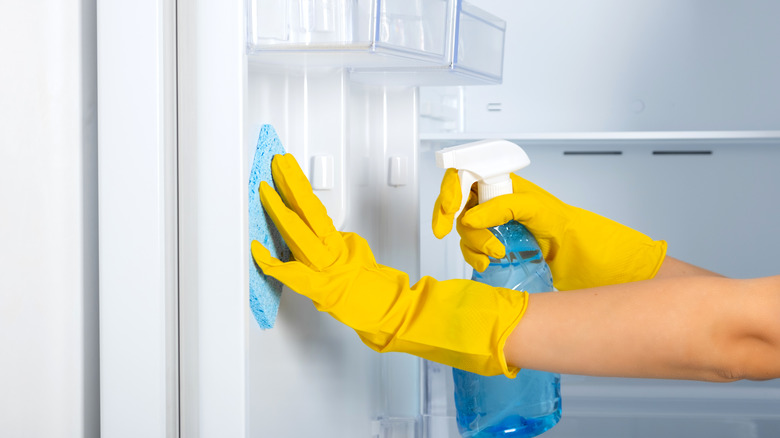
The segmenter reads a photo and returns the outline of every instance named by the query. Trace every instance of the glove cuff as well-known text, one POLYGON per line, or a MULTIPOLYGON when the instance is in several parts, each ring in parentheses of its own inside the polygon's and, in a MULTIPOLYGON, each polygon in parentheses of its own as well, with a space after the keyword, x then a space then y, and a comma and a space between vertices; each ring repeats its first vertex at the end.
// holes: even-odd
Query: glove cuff
POLYGON ((469 280, 451 280, 439 282, 426 276, 406 293, 414 298, 402 323, 384 346, 374 343, 362 336, 365 343, 380 352, 393 351, 409 353, 420 357, 467 371, 483 375, 496 375, 503 374, 510 378, 515 376, 520 369, 507 365, 504 349, 509 336, 523 317, 527 306, 527 292, 495 287, 469 280))
POLYGON ((651 279, 655 277, 663 264, 667 252, 668 246, 667 241, 661 240, 659 241, 654 241, 656 247, 655 252, 658 253, 656 265, 654 267, 651 271, 647 279, 651 279))
POLYGON ((507 377, 512 379, 516 377, 521 368, 510 366, 507 363, 504 351, 505 346, 509 337, 523 318, 527 309, 528 301, 528 292, 524 291, 512 291, 512 293, 523 294, 525 298, 522 308, 518 313, 515 319, 506 329, 501 335, 497 344, 497 349, 494 353, 503 374, 507 377))

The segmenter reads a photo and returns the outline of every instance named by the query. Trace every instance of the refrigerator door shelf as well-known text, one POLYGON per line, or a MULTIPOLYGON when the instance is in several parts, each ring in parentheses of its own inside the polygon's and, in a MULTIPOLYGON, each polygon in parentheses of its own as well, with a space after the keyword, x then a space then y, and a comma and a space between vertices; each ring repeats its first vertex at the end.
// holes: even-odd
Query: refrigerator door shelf
POLYGON ((267 0, 247 0, 247 14, 248 50, 251 55, 267 63, 288 65, 299 64, 310 66, 409 66, 440 62, 447 58, 453 12, 456 8, 456 0, 381 1, 377 0, 290 0, 282 2, 267 0))
POLYGON ((506 22, 491 14, 464 1, 459 3, 454 22, 454 29, 450 34, 453 38, 446 62, 436 65, 424 66, 416 68, 393 68, 382 70, 374 68, 356 69, 352 72, 351 78, 359 82, 389 85, 451 86, 458 85, 477 85, 500 84, 502 80, 506 22))
POLYGON ((266 0, 250 0, 247 5, 248 50, 250 64, 270 68, 281 66, 285 69, 326 68, 349 68, 352 80, 369 84, 406 86, 500 84, 502 79, 505 21, 464 1, 458 0, 417 0, 413 2, 389 1, 384 2, 342 1, 315 3, 303 8, 303 2, 290 2, 284 5, 266 5, 266 0))

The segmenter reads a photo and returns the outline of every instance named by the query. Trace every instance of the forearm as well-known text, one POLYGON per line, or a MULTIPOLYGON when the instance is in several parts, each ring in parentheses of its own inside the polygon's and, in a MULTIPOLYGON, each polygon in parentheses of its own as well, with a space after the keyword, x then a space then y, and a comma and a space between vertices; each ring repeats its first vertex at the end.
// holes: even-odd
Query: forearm
POLYGON ((569 292, 532 294, 524 317, 511 334, 504 349, 508 362, 514 366, 565 373, 588 375, 727 381, 740 378, 761 379, 780 377, 780 292, 780 276, 751 280, 736 280, 719 277, 691 276, 650 280, 569 292))
POLYGON ((688 263, 669 256, 666 256, 662 264, 654 278, 657 279, 678 277, 701 276, 706 276, 723 277, 722 275, 688 263))

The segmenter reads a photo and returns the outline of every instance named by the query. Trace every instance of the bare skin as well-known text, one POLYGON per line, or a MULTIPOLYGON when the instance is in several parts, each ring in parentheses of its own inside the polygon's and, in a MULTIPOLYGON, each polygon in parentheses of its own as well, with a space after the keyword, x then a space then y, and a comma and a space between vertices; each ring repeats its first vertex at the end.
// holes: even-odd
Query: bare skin
POLYGON ((780 377, 780 276, 744 280, 730 279, 667 256, 655 278, 651 280, 565 292, 532 294, 524 317, 507 340, 504 350, 508 363, 520 367, 582 375, 685 379, 723 382, 743 379, 762 380, 780 377))
POLYGON ((671 257, 667 256, 661 266, 654 279, 672 278, 676 277, 703 276, 709 276, 726 278, 720 274, 701 268, 671 257))

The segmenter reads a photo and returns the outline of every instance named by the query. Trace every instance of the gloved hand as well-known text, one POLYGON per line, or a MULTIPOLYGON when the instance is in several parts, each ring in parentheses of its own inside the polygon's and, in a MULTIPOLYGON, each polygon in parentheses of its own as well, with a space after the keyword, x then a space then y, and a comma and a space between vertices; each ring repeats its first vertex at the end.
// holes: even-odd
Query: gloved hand
MULTIPOLYGON (((461 250, 467 262, 480 272, 488 268, 489 257, 502 258, 505 254, 504 247, 487 228, 500 225, 512 220, 520 221, 535 236, 551 269, 555 287, 560 290, 570 290, 622 283, 653 278, 664 260, 667 246, 665 241, 656 241, 637 231, 594 213, 564 203, 536 185, 512 173, 513 194, 500 196, 477 206, 476 191, 472 189, 467 203, 457 221, 456 227, 461 237, 461 250)), ((460 206, 462 196, 456 169, 448 169, 443 179, 439 196, 434 206, 432 226, 435 235, 440 239, 450 232, 454 216, 460 206)))
POLYGON ((318 310, 327 312, 338 320, 354 329, 365 344, 379 352, 404 352, 465 370, 485 375, 504 374, 512 378, 520 369, 507 366, 503 351, 507 338, 524 314, 527 301, 527 292, 498 288, 466 280, 437 281, 427 276, 410 288, 408 275, 403 272, 377 264, 366 241, 356 234, 338 232, 292 155, 276 155, 272 163, 272 173, 279 195, 264 181, 260 187, 261 201, 296 259, 285 263, 274 258, 257 240, 251 243, 253 258, 264 273, 277 279, 294 291, 310 298, 318 310))

